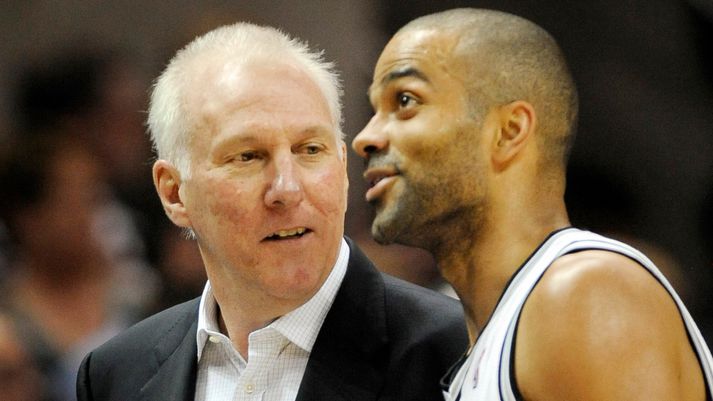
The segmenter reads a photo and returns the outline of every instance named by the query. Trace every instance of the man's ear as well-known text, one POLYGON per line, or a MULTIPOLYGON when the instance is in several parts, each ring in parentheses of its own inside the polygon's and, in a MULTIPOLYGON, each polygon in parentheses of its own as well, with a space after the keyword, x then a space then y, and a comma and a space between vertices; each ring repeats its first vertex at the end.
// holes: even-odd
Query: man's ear
POLYGON ((534 108, 531 104, 525 101, 515 101, 502 106, 497 110, 499 122, 499 129, 494 139, 492 146, 492 160, 495 166, 500 170, 505 168, 520 155, 534 136, 534 132, 536 125, 536 116, 534 108))
POLYGON ((188 217, 187 212, 179 192, 181 184, 181 179, 180 174, 176 167, 165 160, 160 159, 154 163, 152 171, 154 184, 166 214, 173 223, 180 227, 191 228, 190 221, 188 217))
POLYGON ((346 170, 347 162, 347 147, 346 143, 342 140, 341 139, 338 143, 341 152, 340 154, 340 158, 342 161, 346 170))
POLYGON ((343 140, 339 144, 341 151, 341 158, 343 165, 344 170, 345 188, 345 199, 348 199, 348 191, 349 185, 348 170, 347 165, 348 167, 347 156, 347 151, 348 149, 346 144, 343 140))

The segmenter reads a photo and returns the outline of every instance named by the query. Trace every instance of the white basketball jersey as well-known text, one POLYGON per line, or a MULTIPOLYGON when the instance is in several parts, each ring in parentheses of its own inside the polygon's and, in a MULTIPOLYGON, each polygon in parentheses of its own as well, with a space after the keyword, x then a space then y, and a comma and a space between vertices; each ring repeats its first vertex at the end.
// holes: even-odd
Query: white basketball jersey
POLYGON ((689 334, 693 348, 697 353, 707 385, 709 397, 713 390, 713 358, 699 330, 677 294, 655 265, 645 256, 634 248, 622 243, 590 232, 572 228, 554 232, 531 256, 513 277, 502 296, 485 328, 456 374, 444 380, 451 382, 444 394, 446 401, 472 401, 477 400, 498 401, 513 401, 517 400, 513 387, 511 350, 514 343, 515 329, 524 303, 538 281, 554 260, 566 254, 582 250, 606 250, 622 254, 636 261, 647 269, 669 292, 677 305, 689 334))

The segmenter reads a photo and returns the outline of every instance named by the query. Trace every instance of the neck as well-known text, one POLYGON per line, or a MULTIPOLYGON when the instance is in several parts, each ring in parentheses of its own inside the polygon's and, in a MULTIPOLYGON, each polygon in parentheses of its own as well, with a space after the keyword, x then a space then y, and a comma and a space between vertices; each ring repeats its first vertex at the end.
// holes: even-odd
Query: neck
POLYGON ((210 273, 208 274, 218 307, 218 313, 217 317, 221 332, 229 337, 237 351, 247 360, 248 358, 249 335, 253 332, 267 326, 276 319, 296 309, 309 299, 279 299, 243 286, 226 285, 227 281, 217 277, 213 277, 210 273))
POLYGON ((516 271, 551 232, 570 225, 562 199, 537 202, 537 198, 527 197, 516 197, 497 202, 489 202, 490 207, 482 213, 488 218, 482 218, 474 224, 472 219, 464 221, 472 223, 464 224, 452 231, 448 237, 456 240, 441 243, 436 249, 432 249, 438 265, 445 279, 451 283, 463 304, 471 340, 474 342, 490 318, 507 284, 516 271))
POLYGON ((217 318, 221 332, 229 337, 234 346, 247 362, 248 357, 249 339, 249 334, 267 326, 273 321, 288 312, 290 310, 282 311, 269 312, 263 310, 259 312, 255 309, 245 308, 245 299, 240 298, 241 303, 233 301, 222 302, 218 300, 218 296, 216 293, 216 299, 219 305, 217 318))

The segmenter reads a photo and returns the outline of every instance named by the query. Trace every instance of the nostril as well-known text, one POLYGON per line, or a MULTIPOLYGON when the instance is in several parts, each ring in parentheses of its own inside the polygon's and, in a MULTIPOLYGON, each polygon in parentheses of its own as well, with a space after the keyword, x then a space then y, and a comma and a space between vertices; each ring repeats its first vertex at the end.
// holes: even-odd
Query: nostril
POLYGON ((372 145, 368 145, 363 148, 364 153, 369 154, 375 153, 378 150, 376 146, 372 145))

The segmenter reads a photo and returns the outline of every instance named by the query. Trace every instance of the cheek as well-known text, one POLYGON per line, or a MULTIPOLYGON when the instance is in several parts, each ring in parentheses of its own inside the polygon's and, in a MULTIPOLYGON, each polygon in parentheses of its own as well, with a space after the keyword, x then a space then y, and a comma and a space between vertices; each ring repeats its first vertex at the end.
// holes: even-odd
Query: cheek
POLYGON ((203 184, 195 191, 196 217, 199 221, 191 220, 196 225, 201 225, 200 221, 207 221, 218 227, 234 226, 245 227, 248 220, 253 213, 255 207, 259 205, 259 191, 250 188, 244 183, 237 181, 228 182, 220 180, 203 179, 203 184))
POLYGON ((329 169, 325 169, 314 176, 310 183, 306 183, 305 190, 310 193, 311 202, 320 210, 325 214, 334 215, 343 215, 346 210, 346 205, 348 184, 345 172, 341 163, 339 166, 329 169))
POLYGON ((443 121, 426 118, 415 118, 413 119, 399 122, 397 126, 393 126, 395 135, 392 135, 393 152, 400 153, 404 162, 414 162, 419 163, 423 160, 431 160, 439 150, 443 143, 448 142, 449 136, 448 126, 443 121))

